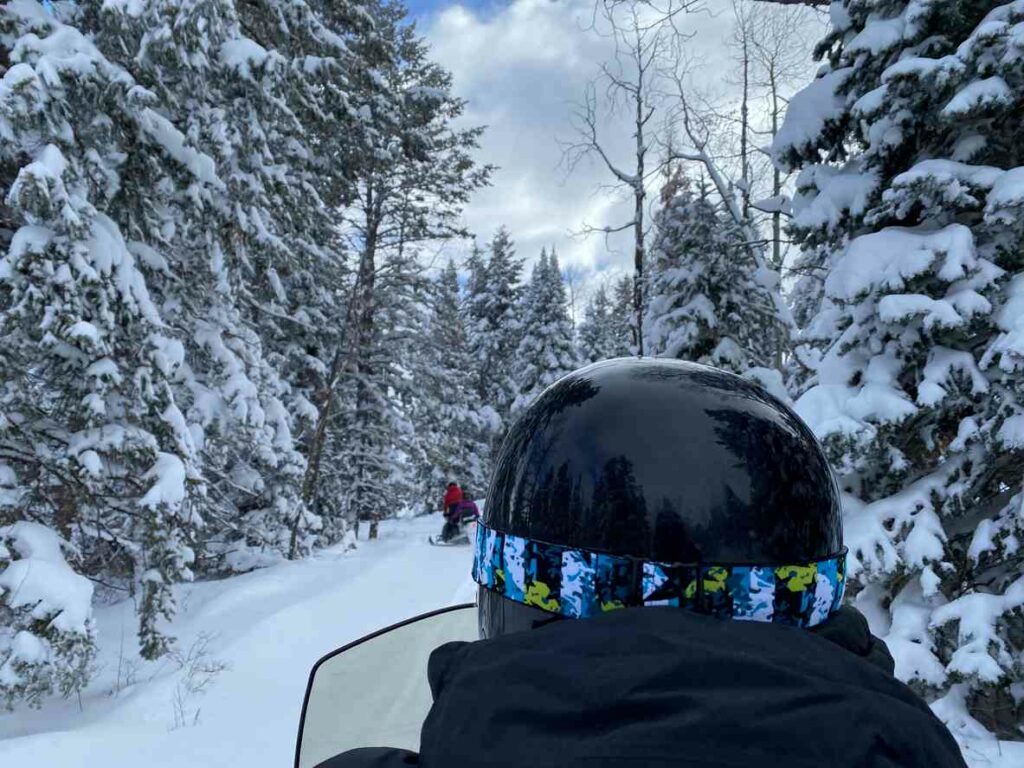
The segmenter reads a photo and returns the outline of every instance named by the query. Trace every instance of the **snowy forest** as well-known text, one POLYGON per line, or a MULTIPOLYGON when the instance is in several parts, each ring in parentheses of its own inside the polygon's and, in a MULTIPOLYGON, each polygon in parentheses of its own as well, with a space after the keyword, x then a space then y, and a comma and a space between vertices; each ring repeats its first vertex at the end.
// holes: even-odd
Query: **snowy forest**
POLYGON ((565 173, 597 167, 628 216, 622 220, 563 223, 577 238, 629 243, 618 269, 570 269, 555 246, 525 253, 503 220, 472 233, 462 213, 499 170, 478 155, 488 127, 466 120, 466 100, 398 0, 7 0, 0 19, 0 702, 21 709, 82 691, 94 673, 97 605, 132 600, 141 658, 159 660, 175 648, 176 585, 248 572, 373 539, 385 519, 436 511, 446 482, 457 479, 471 499, 484 497, 492 458, 509 424, 546 386, 586 363, 635 354, 710 364, 750 378, 795 408, 823 442, 842 489, 851 599, 893 652, 899 677, 924 696, 959 738, 1024 738, 1024 0, 735 0, 713 4, 730 21, 728 93, 707 88, 686 24, 702 0, 598 0, 581 31, 616 43, 568 112, 561 143, 565 173), (626 156, 607 143, 609 113, 633 150, 626 156))

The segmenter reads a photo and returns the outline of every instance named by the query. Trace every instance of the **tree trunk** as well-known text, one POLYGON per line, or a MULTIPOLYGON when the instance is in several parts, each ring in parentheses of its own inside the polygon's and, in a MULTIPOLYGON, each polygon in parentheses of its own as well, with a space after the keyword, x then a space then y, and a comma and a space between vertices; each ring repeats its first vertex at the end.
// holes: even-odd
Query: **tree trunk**
POLYGON ((635 324, 635 344, 638 356, 642 357, 644 353, 643 320, 643 290, 644 268, 643 215, 644 196, 642 192, 635 192, 635 211, 636 221, 634 227, 635 231, 634 276, 634 310, 636 319, 635 324))
POLYGON ((750 198, 751 172, 749 160, 749 64, 750 66, 747 19, 743 17, 740 22, 743 26, 740 33, 742 37, 742 59, 743 79, 741 109, 741 147, 740 152, 741 158, 742 210, 744 218, 750 219, 750 198))
POLYGON ((366 494, 365 486, 369 479, 366 462, 374 447, 368 437, 368 430, 373 427, 371 410, 374 406, 370 384, 374 371, 370 353, 373 341, 375 308, 374 303, 376 268, 376 252, 380 219, 373 195, 372 186, 367 191, 367 226, 357 279, 359 287, 356 354, 357 385, 356 404, 356 419, 359 438, 358 450, 361 457, 357 471, 356 493, 354 499, 356 506, 356 516, 367 515, 370 522, 368 539, 377 539, 379 514, 371 497, 366 494))
MULTIPOLYGON (((782 216, 780 211, 776 210, 772 216, 772 241, 773 245, 772 254, 773 267, 781 274, 782 266, 781 242, 782 216)), ((775 70, 773 65, 769 73, 772 103, 772 125, 771 132, 773 142, 778 133, 780 113, 781 109, 780 105, 778 84, 775 70)), ((777 199, 782 192, 783 179, 781 171, 773 165, 773 179, 772 196, 777 199)))
MULTIPOLYGON (((634 288, 635 336, 637 355, 643 358, 644 350, 643 318, 644 304, 644 263, 645 259, 644 238, 644 207, 646 192, 644 185, 646 147, 644 141, 644 130, 645 122, 643 96, 643 69, 638 69, 638 85, 634 95, 636 114, 636 173, 634 187, 635 210, 634 215, 634 288)), ((642 57, 638 55, 637 62, 641 61, 642 57)))
MULTIPOLYGON (((328 435, 328 428, 333 411, 336 389, 351 360, 351 352, 349 341, 352 337, 351 329, 356 305, 355 297, 358 286, 353 286, 353 295, 349 297, 340 336, 335 349, 329 371, 317 398, 317 421, 311 437, 307 454, 307 464, 303 479, 301 497, 305 506, 309 508, 314 506, 318 489, 323 453, 328 435)), ((289 559, 296 559, 298 555, 298 533, 301 522, 301 515, 297 515, 292 527, 289 551, 289 559)))
POLYGON ((72 541, 72 525, 78 518, 77 506, 73 491, 67 484, 63 484, 54 489, 53 495, 56 505, 54 520, 56 529, 66 541, 72 541))
MULTIPOLYGON (((781 242, 782 230, 782 214, 777 209, 772 216, 772 265, 778 274, 780 281, 780 291, 783 271, 781 242)), ((779 94, 779 84, 774 59, 769 72, 772 102, 772 136, 773 142, 778 133, 781 108, 779 94)), ((777 349, 775 357, 775 367, 782 372, 785 354, 788 347, 788 335, 786 329, 779 327, 777 331, 777 349)), ((773 180, 772 195, 776 200, 782 194, 783 184, 783 177, 781 172, 773 163, 773 180)))

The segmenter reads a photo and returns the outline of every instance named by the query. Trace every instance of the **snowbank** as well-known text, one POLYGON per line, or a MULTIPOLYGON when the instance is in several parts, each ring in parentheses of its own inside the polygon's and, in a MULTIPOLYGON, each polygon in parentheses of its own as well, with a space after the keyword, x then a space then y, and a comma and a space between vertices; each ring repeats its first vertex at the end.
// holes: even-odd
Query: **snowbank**
POLYGON ((99 671, 83 695, 81 712, 76 701, 48 700, 41 711, 27 710, 0 716, 0 766, 34 765, 67 768, 135 768, 142 762, 149 768, 192 768, 196 766, 243 765, 253 768, 277 768, 290 764, 308 670, 318 658, 334 648, 388 624, 446 605, 472 601, 476 590, 470 579, 471 553, 469 547, 430 547, 425 538, 440 531, 442 520, 437 514, 400 522, 385 521, 379 542, 361 542, 358 550, 330 549, 303 561, 285 563, 220 581, 175 586, 175 594, 180 610, 172 632, 177 638, 174 657, 147 663, 137 656, 136 621, 130 599, 96 610, 99 671), (202 669, 224 669, 212 675, 204 693, 190 691, 202 669))
POLYGON ((5 553, 1 542, 8 541, 16 556, 0 574, 0 595, 6 595, 3 600, 13 608, 30 607, 34 618, 41 620, 52 618, 51 622, 58 631, 85 633, 87 620, 91 617, 93 589, 91 582, 73 571, 64 558, 61 540, 54 531, 37 523, 22 521, 0 529, 0 559, 4 559, 5 553))

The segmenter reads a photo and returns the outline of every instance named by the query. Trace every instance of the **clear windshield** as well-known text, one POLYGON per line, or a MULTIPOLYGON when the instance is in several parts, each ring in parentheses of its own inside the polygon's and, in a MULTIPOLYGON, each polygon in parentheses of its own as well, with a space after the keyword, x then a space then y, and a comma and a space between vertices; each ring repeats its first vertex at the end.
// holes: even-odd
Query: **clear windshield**
POLYGON ((421 726, 432 703, 426 671, 429 655, 438 645, 455 640, 476 640, 478 635, 477 614, 474 606, 463 606, 396 626, 321 661, 315 669, 305 709, 296 768, 311 768, 339 753, 358 747, 385 746, 418 750, 421 726))

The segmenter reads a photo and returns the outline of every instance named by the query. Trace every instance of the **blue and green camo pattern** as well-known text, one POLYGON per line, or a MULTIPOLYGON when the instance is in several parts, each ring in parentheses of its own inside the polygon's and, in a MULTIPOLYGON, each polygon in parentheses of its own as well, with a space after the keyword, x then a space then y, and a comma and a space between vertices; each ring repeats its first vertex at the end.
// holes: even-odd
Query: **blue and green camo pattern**
POLYGON ((791 565, 668 564, 594 552, 531 540, 478 525, 472 574, 477 584, 516 602, 572 618, 585 618, 628 606, 674 606, 722 618, 812 627, 825 621, 842 603, 845 586, 846 550, 827 559, 791 565))

